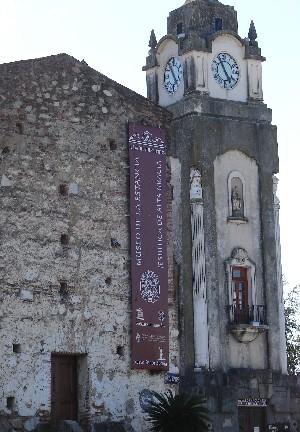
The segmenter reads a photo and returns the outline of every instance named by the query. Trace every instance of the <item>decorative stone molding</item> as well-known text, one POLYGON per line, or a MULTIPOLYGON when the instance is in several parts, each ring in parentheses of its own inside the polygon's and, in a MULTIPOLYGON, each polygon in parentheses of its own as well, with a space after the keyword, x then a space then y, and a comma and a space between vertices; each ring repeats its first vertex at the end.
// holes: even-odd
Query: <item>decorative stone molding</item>
POLYGON ((267 331, 269 326, 265 325, 259 325, 259 326, 243 324, 238 324, 240 325, 231 325, 230 328, 230 332, 239 343, 243 343, 247 344, 255 340, 261 334, 267 331))
POLYGON ((263 308, 265 306, 257 306, 256 285, 256 271, 255 264, 250 259, 246 250, 240 247, 233 249, 231 256, 225 263, 227 285, 228 287, 229 305, 233 305, 233 297, 232 269, 234 266, 247 268, 248 278, 248 307, 253 309, 253 315, 247 324, 243 323, 237 324, 230 324, 229 328, 231 333, 238 342, 243 343, 249 343, 253 341, 261 334, 267 331, 269 327, 256 316, 259 308, 263 308))
POLYGON ((203 217, 203 192, 202 188, 201 175, 199 170, 192 168, 190 174, 190 194, 191 216, 192 240, 192 255, 193 277, 193 291, 194 313, 194 334, 195 356, 195 368, 209 368, 208 343, 207 303, 206 292, 206 279, 205 256, 204 234, 203 217))
POLYGON ((276 268, 278 288, 279 316, 280 339, 281 343, 280 349, 281 357, 281 361, 282 369, 283 373, 287 373, 287 363, 286 348, 285 325, 284 307, 283 294, 283 287, 281 257, 280 227, 279 219, 280 205, 280 201, 277 195, 278 182, 279 182, 278 178, 274 174, 273 179, 273 202, 274 220, 275 232, 276 254, 276 268))
POLYGON ((278 178, 275 176, 273 176, 273 206, 274 210, 275 228, 276 253, 277 275, 280 297, 280 301, 283 301, 283 289, 282 276, 281 255, 280 231, 279 217, 280 205, 280 201, 277 195, 278 182, 279 182, 278 178))

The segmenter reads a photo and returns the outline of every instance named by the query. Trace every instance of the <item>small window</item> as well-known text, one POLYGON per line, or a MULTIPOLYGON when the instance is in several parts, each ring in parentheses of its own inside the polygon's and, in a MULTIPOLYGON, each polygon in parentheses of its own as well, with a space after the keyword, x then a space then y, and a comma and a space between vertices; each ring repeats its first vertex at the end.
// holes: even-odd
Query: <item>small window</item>
POLYGON ((13 353, 19 354, 20 352, 21 354, 21 345, 19 344, 13 344, 13 353))
POLYGON ((117 145, 115 140, 111 139, 109 139, 109 144, 110 150, 114 151, 115 150, 117 149, 117 145))
POLYGON ((118 347, 117 345, 117 349, 116 351, 117 355, 120 355, 118 356, 123 357, 124 355, 124 347, 119 345, 118 347))
POLYGON ((237 268, 234 268, 233 271, 233 279, 235 279, 241 277, 241 270, 237 268))
POLYGON ((181 22, 177 24, 177 35, 179 35, 183 33, 183 23, 181 22))
POLYGON ((60 281, 60 287, 59 292, 62 297, 64 297, 68 295, 68 285, 66 281, 60 281))
POLYGON ((69 236, 66 234, 61 234, 61 236, 60 241, 63 246, 64 244, 64 246, 69 244, 69 236))
POLYGON ((59 187, 59 194, 63 196, 67 196, 68 194, 68 186, 65 184, 60 184, 59 187))
POLYGON ((16 133, 19 134, 23 134, 23 124, 19 122, 17 122, 16 125, 16 133))
POLYGON ((6 407, 11 410, 14 409, 15 405, 15 397, 7 397, 6 402, 6 407))
POLYGON ((222 18, 215 18, 215 31, 219 31, 223 30, 223 22, 222 18))

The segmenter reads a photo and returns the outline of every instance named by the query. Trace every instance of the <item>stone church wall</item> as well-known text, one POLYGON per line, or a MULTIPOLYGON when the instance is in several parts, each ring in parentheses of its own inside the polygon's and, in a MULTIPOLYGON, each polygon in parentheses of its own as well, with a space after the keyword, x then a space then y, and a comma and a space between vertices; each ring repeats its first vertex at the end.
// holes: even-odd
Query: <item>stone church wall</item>
MULTIPOLYGON (((127 138, 128 121, 146 122, 151 125, 164 127, 169 117, 167 113, 142 97, 108 79, 81 62, 63 54, 42 59, 14 63, 0 66, 0 206, 1 241, 0 276, 1 285, 0 296, 0 415, 2 419, 19 419, 26 421, 27 429, 32 431, 37 422, 50 420, 51 412, 51 353, 66 353, 78 355, 79 417, 84 425, 105 421, 124 421, 129 430, 141 431, 142 417, 139 396, 143 389, 165 390, 164 374, 130 370, 130 322, 131 310, 130 261, 129 168, 127 138)), ((171 371, 178 371, 177 312, 175 295, 172 289, 171 218, 171 191, 169 191, 168 215, 169 231, 169 291, 171 350, 170 355, 171 371)))

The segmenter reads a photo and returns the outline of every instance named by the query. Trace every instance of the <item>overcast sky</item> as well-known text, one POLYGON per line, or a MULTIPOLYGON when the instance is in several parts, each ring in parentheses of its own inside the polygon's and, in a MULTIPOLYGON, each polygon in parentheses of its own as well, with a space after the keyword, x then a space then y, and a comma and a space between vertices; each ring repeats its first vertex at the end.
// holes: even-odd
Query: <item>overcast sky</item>
MULTIPOLYGON (((147 54, 150 31, 154 27, 158 39, 166 34, 166 19, 170 11, 182 5, 185 0, 117 0, 113 1, 95 0, 0 0, 1 63, 24 59, 40 57, 64 52, 72 55, 80 60, 84 59, 92 67, 141 94, 145 94, 145 77, 141 70, 147 54)), ((300 196, 298 184, 300 180, 300 90, 300 58, 298 42, 298 34, 300 23, 300 0, 228 0, 223 3, 233 5, 238 12, 240 37, 247 36, 250 20, 254 19, 263 55, 268 58, 264 66, 264 98, 267 105, 273 109, 273 121, 278 127, 278 135, 280 159, 280 182, 279 193, 281 201, 281 226, 283 269, 286 278, 292 286, 300 281, 300 258, 298 254, 300 243, 300 196)))

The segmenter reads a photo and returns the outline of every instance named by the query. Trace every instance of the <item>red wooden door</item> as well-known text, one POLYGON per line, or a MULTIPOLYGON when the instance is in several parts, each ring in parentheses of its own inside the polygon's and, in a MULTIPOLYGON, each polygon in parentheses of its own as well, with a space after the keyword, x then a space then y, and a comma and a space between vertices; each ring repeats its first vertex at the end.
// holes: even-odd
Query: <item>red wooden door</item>
POLYGON ((77 381, 76 360, 76 356, 66 355, 52 355, 51 360, 51 384, 52 388, 51 407, 51 414, 53 422, 57 422, 61 420, 77 420, 77 381))
POLYGON ((248 283, 247 268, 241 267, 233 267, 232 270, 233 295, 233 303, 235 314, 235 321, 242 323, 248 323, 249 319, 249 315, 250 311, 249 312, 248 289, 248 283))

